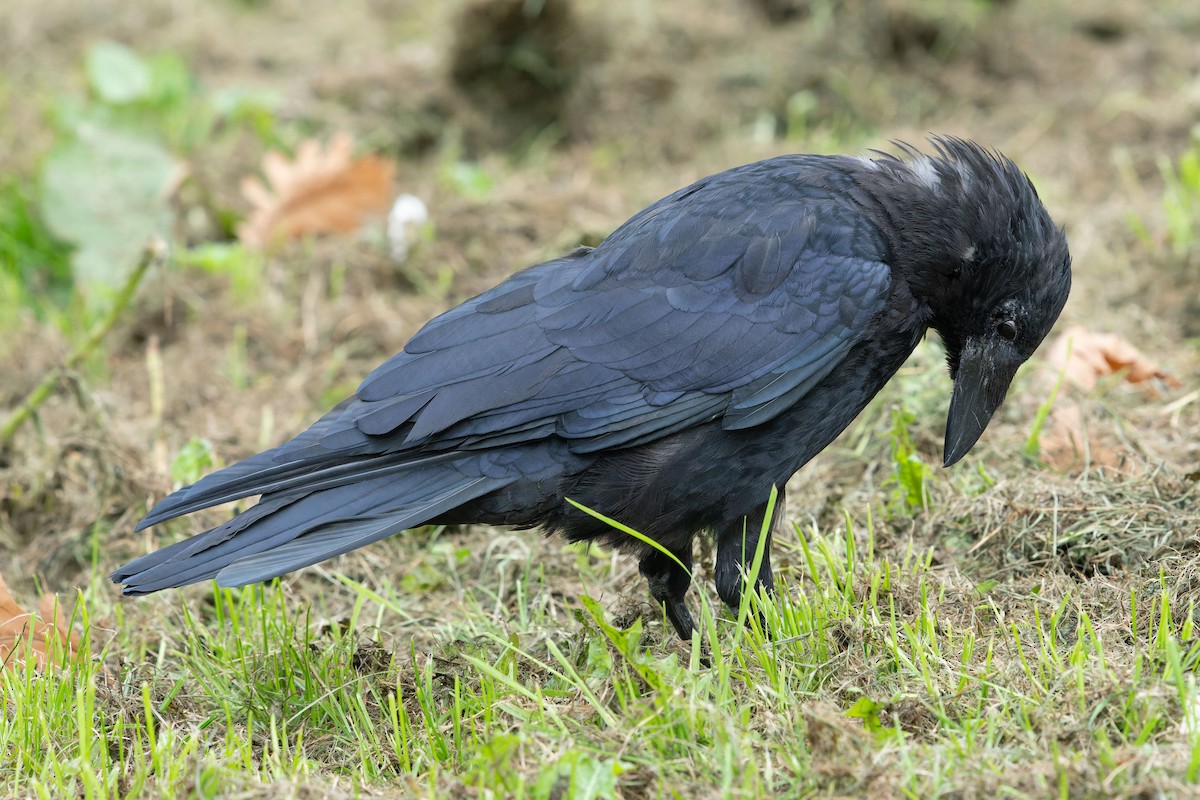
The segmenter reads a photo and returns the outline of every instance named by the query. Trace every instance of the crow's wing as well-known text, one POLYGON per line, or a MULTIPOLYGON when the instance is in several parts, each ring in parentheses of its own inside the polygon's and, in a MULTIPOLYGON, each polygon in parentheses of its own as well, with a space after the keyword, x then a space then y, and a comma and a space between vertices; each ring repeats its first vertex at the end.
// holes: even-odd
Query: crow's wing
POLYGON ((645 443, 718 417, 728 430, 767 422, 798 400, 845 357, 883 307, 891 282, 881 235, 828 184, 845 178, 802 158, 772 160, 712 176, 643 210, 596 248, 531 268, 429 322, 400 353, 375 370, 352 397, 291 442, 226 468, 165 499, 140 523, 142 527, 208 506, 251 495, 330 488, 372 477, 399 474, 454 452, 502 447, 561 436, 579 454, 645 443))
POLYGON ((877 230, 831 192, 797 179, 794 160, 777 160, 721 174, 673 195, 634 217, 593 252, 534 268, 425 326, 400 354, 376 370, 361 386, 357 397, 366 403, 339 445, 367 445, 367 436, 401 437, 406 446, 487 447, 555 435, 569 439, 576 453, 640 444, 718 416, 727 430, 762 424, 787 408, 837 365, 882 309, 890 286, 890 270, 883 261, 885 246, 877 230))

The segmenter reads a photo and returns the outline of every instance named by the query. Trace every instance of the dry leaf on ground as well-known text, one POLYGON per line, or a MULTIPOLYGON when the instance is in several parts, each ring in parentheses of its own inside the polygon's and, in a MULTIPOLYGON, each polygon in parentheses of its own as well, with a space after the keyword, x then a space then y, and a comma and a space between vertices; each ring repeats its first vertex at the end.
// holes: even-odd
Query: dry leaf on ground
POLYGON ((1040 438, 1040 456, 1050 466, 1063 473, 1071 472, 1087 465, 1120 469, 1126 462, 1127 451, 1112 433, 1101 428, 1089 429, 1081 406, 1076 399, 1057 402, 1051 413, 1047 430, 1040 438))
MULTIPOLYGON (((1047 387, 1054 385, 1062 374, 1067 385, 1083 393, 1090 392, 1100 379, 1124 371, 1126 381, 1143 385, 1147 392, 1154 396, 1159 394, 1157 382, 1176 389, 1181 383, 1144 356, 1134 345, 1116 334, 1102 333, 1075 326, 1059 335, 1049 349, 1042 378, 1047 387)), ((1111 432, 1088 430, 1083 409, 1077 397, 1061 396, 1050 414, 1048 428, 1041 438, 1040 447, 1042 457, 1048 464, 1064 472, 1084 465, 1084 461, 1094 466, 1121 467, 1127 454, 1111 432)))
POLYGON ((373 155, 352 159, 353 141, 349 135, 339 133, 324 147, 315 139, 306 140, 299 145, 295 158, 291 160, 279 152, 270 152, 264 158, 262 167, 266 182, 256 177, 246 177, 241 184, 242 192, 253 208, 249 218, 238 227, 238 238, 249 247, 262 248, 281 240, 295 239, 309 234, 351 232, 358 229, 366 217, 375 214, 385 214, 390 206, 395 162, 373 155))
MULTIPOLYGON (((1149 360, 1131 343, 1115 334, 1092 331, 1076 326, 1063 333, 1054 341, 1047 355, 1047 365, 1056 379, 1058 374, 1064 374, 1067 380, 1084 391, 1090 391, 1101 378, 1125 370, 1125 380, 1132 383, 1141 383, 1155 378, 1172 387, 1179 387, 1181 383, 1149 360)), ((1147 389, 1158 394, 1152 384, 1147 389)))
POLYGON ((75 655, 80 645, 80 637, 70 630, 61 606, 52 594, 45 594, 40 601, 38 614, 34 615, 20 607, 10 593, 4 580, 0 576, 0 669, 17 668, 24 664, 31 648, 38 669, 44 669, 66 648, 69 655, 75 655))

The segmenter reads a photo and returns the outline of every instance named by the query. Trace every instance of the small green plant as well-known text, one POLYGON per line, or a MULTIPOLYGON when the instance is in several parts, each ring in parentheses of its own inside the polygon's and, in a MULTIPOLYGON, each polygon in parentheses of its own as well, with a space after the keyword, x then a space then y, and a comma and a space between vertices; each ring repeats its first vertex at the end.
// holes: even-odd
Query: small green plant
POLYGON ((208 242, 176 252, 174 261, 179 266, 197 268, 209 273, 228 277, 234 294, 241 301, 251 303, 260 296, 263 286, 264 260, 261 254, 236 243, 208 242))
POLYGON ((72 280, 93 308, 101 309, 111 300, 111 294, 131 271, 145 242, 151 238, 168 239, 172 217, 168 199, 169 187, 182 165, 162 144, 145 135, 82 120, 77 128, 63 134, 42 165, 41 186, 41 214, 52 232, 75 247, 71 257, 72 280))
POLYGON ((180 484, 189 484, 194 483, 217 465, 217 460, 212 448, 211 442, 206 439, 198 437, 193 437, 183 446, 173 460, 170 467, 172 479, 180 484))
POLYGON ((1048 396, 1039 406, 1024 446, 1024 454, 1027 458, 1036 459, 1040 452, 1040 437, 1051 412, 1066 375, 1066 364, 1070 360, 1072 343, 1068 342, 1064 365, 1057 378, 1048 396))
POLYGON ((929 508, 928 484, 933 472, 915 450, 909 430, 915 419, 912 413, 897 407, 893 412, 893 424, 890 436, 890 450, 894 473, 892 481, 892 508, 896 513, 907 514, 919 509, 923 510, 929 508))
POLYGON ((138 252, 149 238, 168 239, 173 215, 168 199, 184 168, 164 136, 186 105, 186 72, 177 58, 166 57, 150 62, 116 42, 99 41, 90 48, 84 61, 89 93, 59 97, 54 106, 51 120, 59 135, 40 167, 40 215, 54 234, 72 245, 71 280, 92 309, 101 310, 135 264, 138 252))
POLYGON ((477 162, 465 161, 456 161, 445 166, 439 174, 448 186, 461 195, 469 199, 479 201, 488 199, 493 193, 495 189, 495 178, 477 162))
MULTIPOLYGON (((1143 243, 1152 248, 1166 246, 1175 257, 1183 257, 1195 250, 1200 243, 1200 125, 1193 130, 1191 147, 1173 163, 1166 155, 1158 159, 1158 168, 1163 181, 1162 206, 1164 230, 1156 232, 1149 220, 1130 211, 1128 222, 1133 231, 1143 243)), ((1121 164, 1128 182, 1135 186, 1138 180, 1127 156, 1121 164)))
POLYGON ((1200 131, 1198 131, 1189 150, 1182 155, 1174 167, 1166 158, 1160 159, 1159 166, 1164 182, 1163 208, 1165 213, 1166 239, 1174 255, 1183 256, 1192 251, 1200 241, 1200 131))
MULTIPOLYGON (((15 180, 0 180, 0 308, 30 308, 39 319, 51 318, 56 310, 67 305, 71 297, 71 248, 51 232, 39 213, 34 187, 24 186, 15 180)), ((5 314, 4 321, 11 321, 9 315, 5 314)))
POLYGON ((84 121, 155 137, 174 153, 190 154, 224 128, 250 127, 264 142, 278 143, 274 111, 282 101, 272 93, 231 87, 209 94, 202 89, 178 54, 167 52, 144 56, 118 43, 102 40, 91 47, 86 56, 85 68, 89 91, 87 97, 62 97, 56 107, 56 125, 60 130, 71 131, 84 121))
POLYGON ((861 720, 864 728, 881 742, 892 740, 902 741, 903 735, 899 729, 886 726, 882 722, 880 712, 886 710, 887 704, 874 700, 868 696, 862 695, 851 708, 844 712, 844 716, 861 720))
POLYGON ((497 181, 496 176, 483 165, 466 157, 461 140, 456 135, 450 135, 439 153, 437 175, 440 182, 447 188, 466 199, 479 202, 486 200, 495 193, 497 181))

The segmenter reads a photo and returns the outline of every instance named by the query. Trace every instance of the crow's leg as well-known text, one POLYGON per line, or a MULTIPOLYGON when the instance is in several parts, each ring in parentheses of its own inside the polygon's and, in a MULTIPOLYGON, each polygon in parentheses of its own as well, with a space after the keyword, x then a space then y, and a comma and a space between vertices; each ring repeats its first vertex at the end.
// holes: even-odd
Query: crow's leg
MULTIPOLYGON (((716 541, 717 549, 714 572, 715 584, 720 597, 734 613, 738 613, 745 581, 752 569, 754 559, 759 543, 763 517, 766 513, 766 503, 746 518, 739 519, 717 531, 716 541)), ((755 584, 756 589, 764 588, 771 594, 774 590, 770 548, 772 532, 781 514, 784 496, 780 489, 764 547, 762 560, 755 584)))
POLYGON ((690 572, 693 562, 690 538, 686 549, 670 549, 683 566, 660 551, 653 550, 642 557, 639 563, 640 572, 647 578, 651 595, 664 606, 668 618, 682 639, 689 640, 696 626, 684 599, 691 582, 690 572))

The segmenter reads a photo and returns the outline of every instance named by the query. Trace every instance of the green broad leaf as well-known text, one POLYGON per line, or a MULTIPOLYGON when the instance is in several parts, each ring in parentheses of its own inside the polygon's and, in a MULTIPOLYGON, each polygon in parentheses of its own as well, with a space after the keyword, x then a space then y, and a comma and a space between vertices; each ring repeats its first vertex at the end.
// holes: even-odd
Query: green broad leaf
POLYGON ((851 718, 857 718, 862 720, 867 730, 873 733, 878 733, 884 729, 880 719, 879 712, 884 708, 883 704, 877 702, 866 696, 862 696, 855 703, 844 715, 851 718))
POLYGON ((620 775, 626 771, 626 766, 618 759, 599 759, 579 748, 572 748, 544 767, 531 793, 534 798, 563 798, 567 800, 589 800, 617 796, 620 775))
POLYGON ((182 168, 180 162, 154 140, 138 134, 110 129, 92 122, 80 122, 73 137, 62 139, 42 164, 41 216, 54 234, 77 248, 71 260, 75 283, 89 298, 118 287, 137 261, 140 251, 149 237, 166 237, 171 223, 171 212, 168 200, 169 189, 182 168))
POLYGON ((153 82, 152 72, 146 63, 130 49, 116 42, 102 41, 92 46, 87 53, 86 68, 89 84, 100 100, 114 104, 125 104, 144 99, 151 93, 153 82))

